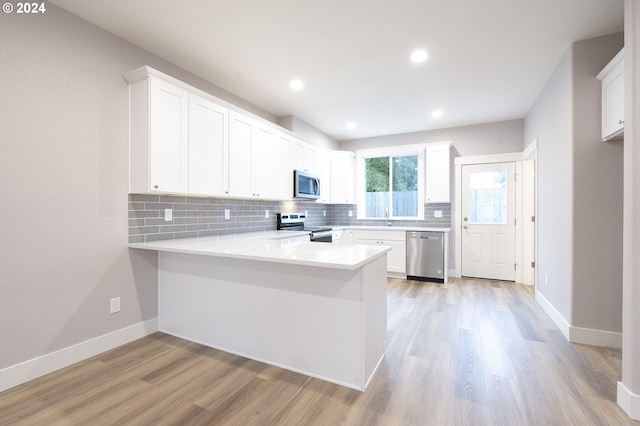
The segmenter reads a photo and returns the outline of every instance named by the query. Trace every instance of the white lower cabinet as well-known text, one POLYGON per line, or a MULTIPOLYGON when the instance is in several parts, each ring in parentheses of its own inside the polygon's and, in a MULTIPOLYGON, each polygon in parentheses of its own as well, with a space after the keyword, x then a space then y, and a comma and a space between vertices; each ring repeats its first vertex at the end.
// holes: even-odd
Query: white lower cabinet
POLYGON ((342 231, 341 242, 343 244, 352 244, 355 242, 354 235, 354 230, 348 229, 346 229, 342 231))
POLYGON ((384 245, 394 247, 387 255, 387 272, 399 274, 406 274, 406 231, 384 230, 356 230, 354 233, 354 240, 356 244, 384 245))

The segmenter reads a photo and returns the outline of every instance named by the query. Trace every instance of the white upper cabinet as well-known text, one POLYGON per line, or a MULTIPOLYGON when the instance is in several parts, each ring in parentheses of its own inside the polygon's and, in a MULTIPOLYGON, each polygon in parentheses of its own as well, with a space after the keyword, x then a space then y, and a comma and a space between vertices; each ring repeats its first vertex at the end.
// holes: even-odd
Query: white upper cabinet
POLYGON ((252 196, 251 165, 251 157, 252 142, 256 128, 252 120, 231 110, 230 115, 229 146, 229 194, 236 196, 252 196))
POLYGON ((311 173, 316 173, 316 149, 313 145, 304 144, 304 148, 303 165, 302 170, 311 173))
POLYGON ((356 202, 355 195, 355 183, 356 179, 355 172, 355 153, 346 151, 331 151, 331 174, 330 178, 331 186, 331 202, 337 204, 353 204, 356 202))
POLYGON ((602 82, 602 139, 606 140, 622 138, 624 131, 624 49, 619 52, 597 76, 602 82))
POLYGON ((228 136, 229 110, 215 103, 194 94, 189 94, 189 193, 222 196, 228 194, 228 136))
POLYGON ((320 197, 316 202, 325 203, 331 203, 331 155, 329 150, 317 149, 315 153, 315 173, 320 179, 320 197))
POLYGON ((427 144, 426 149, 425 175, 426 203, 450 203, 450 143, 446 143, 427 144))
POLYGON ((241 197, 253 197, 276 198, 276 176, 275 172, 276 138, 275 130, 262 126, 257 121, 231 110, 230 115, 229 144, 229 195, 241 197))
POLYGON ((130 88, 130 192, 150 192, 154 191, 171 192, 188 192, 188 91, 155 77, 136 81, 130 88))
POLYGON ((264 199, 283 200, 293 199, 293 169, 303 170, 323 176, 322 202, 331 202, 331 158, 330 152, 296 139, 294 135, 275 125, 145 65, 124 75, 125 80, 129 83, 130 101, 130 136, 129 193, 147 193, 152 192, 247 198, 259 197, 264 199))
POLYGON ((296 143, 293 139, 282 134, 277 136, 276 151, 276 198, 281 199, 293 198, 293 171, 296 167, 295 154, 296 143))
POLYGON ((276 198, 276 151, 277 135, 275 129, 269 127, 258 125, 252 145, 251 155, 252 159, 251 169, 252 181, 252 194, 257 197, 268 198, 272 199, 276 198))

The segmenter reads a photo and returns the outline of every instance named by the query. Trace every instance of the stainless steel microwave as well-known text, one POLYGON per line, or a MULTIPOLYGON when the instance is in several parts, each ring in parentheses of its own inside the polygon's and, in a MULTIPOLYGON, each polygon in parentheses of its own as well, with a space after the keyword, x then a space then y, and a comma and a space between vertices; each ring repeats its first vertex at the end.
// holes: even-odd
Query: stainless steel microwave
POLYGON ((319 177, 304 171, 298 170, 294 170, 294 198, 311 199, 318 199, 320 196, 320 181, 319 177))

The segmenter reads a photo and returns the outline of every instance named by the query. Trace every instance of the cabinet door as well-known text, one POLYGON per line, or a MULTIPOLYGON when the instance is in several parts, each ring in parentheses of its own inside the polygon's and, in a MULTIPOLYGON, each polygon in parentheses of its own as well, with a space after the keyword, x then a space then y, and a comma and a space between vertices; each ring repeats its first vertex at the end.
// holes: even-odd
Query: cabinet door
POLYGON ((450 203, 450 146, 447 142, 446 144, 433 144, 427 145, 426 152, 425 173, 426 203, 450 203))
POLYGON ((189 94, 189 193, 208 195, 226 195, 228 191, 228 109, 196 95, 189 94))
POLYGON ((602 138, 606 140, 614 138, 622 132, 624 128, 624 62, 621 60, 602 81, 602 138))
POLYGON ((358 231, 354 234, 355 242, 358 244, 381 245, 391 246, 392 250, 387 253, 387 271, 402 274, 406 274, 406 240, 403 236, 403 231, 380 231, 358 231))
POLYGON ((315 168, 316 164, 316 150, 313 146, 304 144, 304 157, 303 170, 310 173, 314 173, 316 172, 315 168))
POLYGON ((150 77, 149 86, 149 158, 150 190, 154 191, 186 193, 188 190, 188 91, 157 78, 150 77))
POLYGON ((355 204, 355 155, 350 152, 332 152, 331 157, 331 202, 341 204, 355 204))
POLYGON ((349 229, 343 231, 341 241, 342 244, 353 244, 354 242, 354 231, 349 229))
POLYGON ((396 273, 405 274, 406 272, 406 241, 390 240, 383 240, 382 245, 392 246, 393 248, 387 255, 387 271, 396 273))
POLYGON ((331 160, 329 151, 321 150, 316 150, 316 173, 320 179, 320 198, 317 202, 326 203, 331 203, 331 160))
POLYGON ((257 126, 254 132, 251 149, 251 163, 252 185, 251 190, 253 196, 264 198, 276 198, 276 171, 275 167, 276 161, 276 134, 274 129, 261 126, 257 126))
POLYGON ((295 167, 296 144, 293 139, 281 134, 277 137, 276 146, 276 198, 284 200, 293 198, 293 171, 295 167))
POLYGON ((251 179, 251 160, 252 140, 254 136, 255 127, 253 121, 231 110, 230 115, 229 138, 229 194, 236 196, 252 196, 251 179))

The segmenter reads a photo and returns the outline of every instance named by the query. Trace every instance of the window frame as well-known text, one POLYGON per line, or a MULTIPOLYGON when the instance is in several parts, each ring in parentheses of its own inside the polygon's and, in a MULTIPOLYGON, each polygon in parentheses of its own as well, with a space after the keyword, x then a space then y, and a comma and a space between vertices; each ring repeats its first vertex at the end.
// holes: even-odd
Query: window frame
MULTIPOLYGON (((418 210, 416 216, 395 216, 393 209, 393 194, 389 198, 389 220, 405 220, 409 221, 424 220, 425 186, 426 144, 412 144, 378 148, 358 150, 356 152, 357 219, 362 220, 384 220, 384 218, 366 216, 366 196, 365 159, 379 157, 394 157, 416 155, 418 160, 418 176, 417 180, 418 186, 418 210)), ((390 177, 391 179, 392 170, 390 170, 390 177)))

